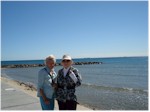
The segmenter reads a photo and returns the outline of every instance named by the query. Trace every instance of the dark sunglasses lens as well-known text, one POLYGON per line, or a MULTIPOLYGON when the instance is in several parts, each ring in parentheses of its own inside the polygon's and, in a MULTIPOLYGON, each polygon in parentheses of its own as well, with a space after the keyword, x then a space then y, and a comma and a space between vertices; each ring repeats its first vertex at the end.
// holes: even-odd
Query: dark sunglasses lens
POLYGON ((70 62, 70 60, 63 60, 63 62, 70 62))

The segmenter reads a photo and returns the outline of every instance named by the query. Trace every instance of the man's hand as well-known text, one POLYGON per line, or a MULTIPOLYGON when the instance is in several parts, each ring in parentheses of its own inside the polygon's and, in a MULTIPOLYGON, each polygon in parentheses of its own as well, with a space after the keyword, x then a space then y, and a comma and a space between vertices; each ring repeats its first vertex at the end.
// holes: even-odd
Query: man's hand
POLYGON ((45 104, 50 104, 49 100, 47 98, 45 99, 44 100, 45 104))
POLYGON ((50 104, 49 100, 47 99, 43 91, 43 89, 40 89, 40 93, 45 103, 46 104, 50 104))

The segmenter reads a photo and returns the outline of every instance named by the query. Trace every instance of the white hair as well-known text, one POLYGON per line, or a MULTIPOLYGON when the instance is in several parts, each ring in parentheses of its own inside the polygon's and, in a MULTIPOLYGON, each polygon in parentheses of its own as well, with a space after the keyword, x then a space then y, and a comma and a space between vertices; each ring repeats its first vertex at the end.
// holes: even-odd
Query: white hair
POLYGON ((46 57, 45 62, 46 65, 47 61, 51 60, 55 62, 53 63, 56 63, 56 59, 54 55, 48 55, 50 56, 46 57))

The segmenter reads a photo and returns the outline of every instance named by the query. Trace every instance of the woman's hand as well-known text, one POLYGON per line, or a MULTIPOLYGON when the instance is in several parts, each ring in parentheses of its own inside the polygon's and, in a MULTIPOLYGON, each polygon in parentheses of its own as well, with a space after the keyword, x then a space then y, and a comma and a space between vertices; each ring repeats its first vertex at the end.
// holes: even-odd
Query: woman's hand
POLYGON ((53 85, 54 90, 55 89, 59 88, 58 87, 58 86, 55 82, 53 85))

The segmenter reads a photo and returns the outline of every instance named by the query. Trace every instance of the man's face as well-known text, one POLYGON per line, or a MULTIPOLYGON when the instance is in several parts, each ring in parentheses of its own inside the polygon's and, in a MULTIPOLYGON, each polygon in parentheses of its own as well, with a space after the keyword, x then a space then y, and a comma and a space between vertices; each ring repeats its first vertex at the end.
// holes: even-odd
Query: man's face
POLYGON ((49 68, 52 69, 54 68, 55 64, 53 60, 48 60, 46 63, 49 68))

